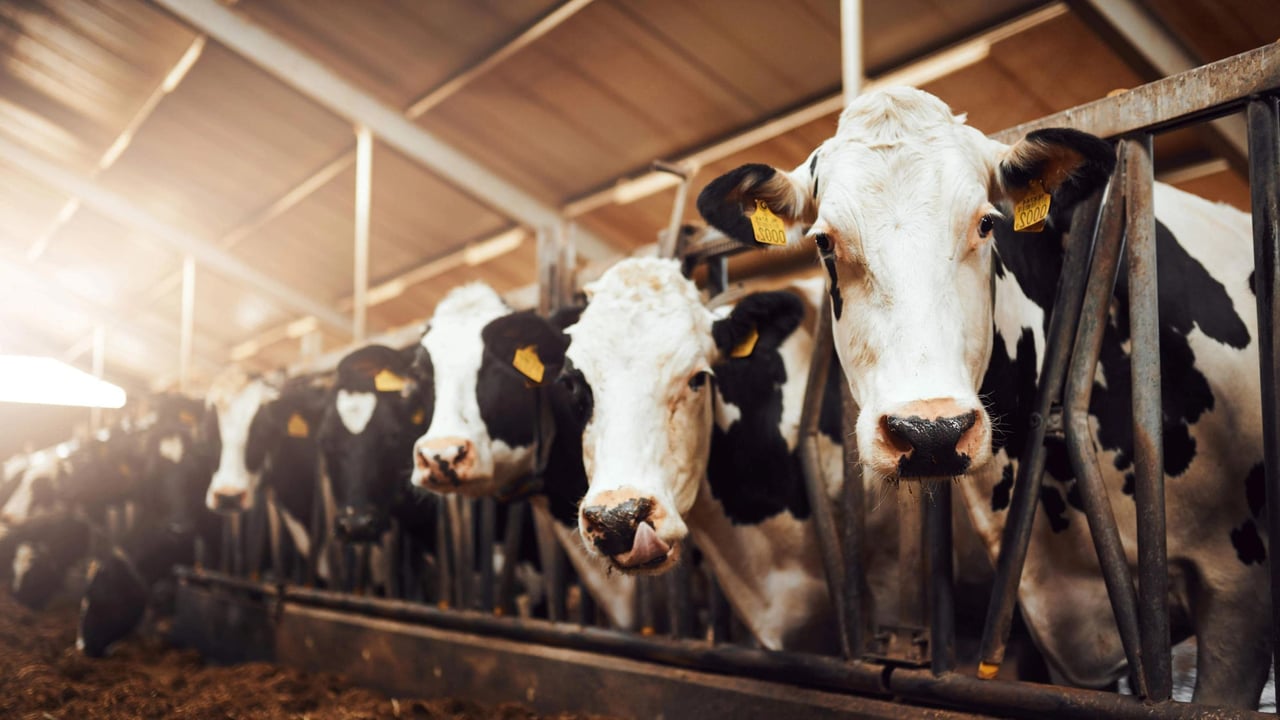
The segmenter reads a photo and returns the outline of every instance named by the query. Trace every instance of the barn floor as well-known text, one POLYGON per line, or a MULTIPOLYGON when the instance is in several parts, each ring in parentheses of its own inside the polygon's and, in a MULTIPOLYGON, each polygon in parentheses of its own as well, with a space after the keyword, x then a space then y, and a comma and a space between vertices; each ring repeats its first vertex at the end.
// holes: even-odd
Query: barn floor
MULTIPOLYGON (((76 607, 65 601, 43 612, 32 612, 0 593, 0 717, 30 720, 73 718, 237 718, 339 720, 398 718, 448 719, 495 718, 525 720, 541 717, 518 705, 486 707, 459 700, 392 699, 331 674, 304 672, 258 662, 222 668, 206 665, 194 651, 173 649, 158 639, 131 638, 109 657, 98 661, 81 656, 74 648, 76 607)), ((552 716, 566 720, 585 716, 565 714, 552 716)))

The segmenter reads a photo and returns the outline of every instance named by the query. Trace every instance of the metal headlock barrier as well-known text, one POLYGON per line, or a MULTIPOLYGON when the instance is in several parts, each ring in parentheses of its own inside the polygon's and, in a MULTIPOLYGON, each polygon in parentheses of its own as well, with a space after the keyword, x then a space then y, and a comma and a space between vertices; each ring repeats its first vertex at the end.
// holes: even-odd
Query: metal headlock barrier
MULTIPOLYGON (((516 612, 514 571, 524 507, 452 497, 442 505, 439 543, 425 559, 439 577, 434 589, 407 577, 378 591, 365 576, 336 584, 353 592, 317 589, 312 568, 305 583, 257 581, 259 569, 246 567, 240 531, 229 527, 223 571, 181 569, 176 635, 216 656, 239 658, 262 655, 321 669, 344 671, 383 687, 442 689, 456 695, 477 688, 496 701, 513 685, 535 704, 538 679, 581 685, 577 694, 595 698, 591 711, 688 716, 711 710, 749 717, 803 709, 812 716, 851 711, 877 717, 986 713, 1015 717, 1128 718, 1258 717, 1262 714, 1172 701, 1161 411, 1155 227, 1152 205, 1152 137, 1159 133, 1243 111, 1248 122, 1270 548, 1280 547, 1280 406, 1277 402, 1280 252, 1280 42, 1000 132, 993 137, 1010 144, 1035 128, 1072 127, 1117 141, 1118 167, 1108 187, 1079 206, 1066 246, 1027 445, 1018 467, 981 640, 980 673, 987 676, 1004 661, 1051 435, 1065 440, 1137 696, 979 677, 957 671, 950 484, 940 483, 926 500, 899 504, 899 605, 893 626, 875 626, 863 611, 864 497, 852 439, 846 436, 845 488, 833 504, 822 486, 817 461, 818 416, 833 349, 829 308, 819 313, 801 420, 800 454, 840 640, 841 657, 765 651, 731 639, 729 610, 712 577, 689 561, 663 579, 639 578, 636 631, 612 628, 581 585, 569 619, 564 554, 548 527, 537 533, 547 592, 540 618, 516 612), (1089 428, 1088 404, 1122 252, 1127 260, 1131 331, 1138 560, 1136 591, 1101 475, 1089 428), (507 512, 506 537, 496 538, 497 513, 507 512), (504 547, 501 573, 493 568, 494 547, 504 547), (643 694, 669 692, 666 706, 643 694), (496 686, 492 675, 513 673, 496 686), (479 542, 471 525, 479 517, 479 542)), ((701 264, 713 296, 728 288, 728 257, 745 250, 727 239, 665 239, 690 275, 701 264)), ((563 231, 540 238, 541 311, 549 313, 572 296, 572 258, 563 231)), ((1274 648, 1280 648, 1280 558, 1270 552, 1274 648)), ((845 388, 844 423, 850 429, 857 412, 845 388)), ((387 570, 392 576, 408 565, 402 546, 387 570)))

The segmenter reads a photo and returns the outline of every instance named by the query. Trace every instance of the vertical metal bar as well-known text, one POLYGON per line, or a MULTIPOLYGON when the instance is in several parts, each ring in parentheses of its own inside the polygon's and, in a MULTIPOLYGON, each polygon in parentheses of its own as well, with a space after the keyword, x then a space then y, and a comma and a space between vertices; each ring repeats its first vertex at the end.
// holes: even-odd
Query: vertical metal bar
POLYGON ((728 258, 722 255, 710 258, 705 261, 707 269, 707 284, 712 296, 717 295, 725 291, 728 286, 728 258))
MULTIPOLYGON (((1066 383, 1065 425, 1068 450, 1111 605, 1130 668, 1137 678, 1139 695, 1149 696, 1139 638, 1137 603, 1132 579, 1103 481, 1089 422, 1089 403, 1124 242, 1124 202, 1117 187, 1124 183, 1113 179, 1099 223, 1099 233, 1066 383)), ((1128 153, 1121 152, 1118 178, 1122 178, 1128 153)))
POLYGON ((1154 178, 1152 164, 1153 143, 1150 133, 1120 141, 1127 157, 1124 173, 1130 325, 1135 487, 1137 515, 1140 638, 1149 700, 1168 700, 1172 689, 1170 636, 1168 602, 1168 574, 1162 424, 1161 373, 1156 236, 1152 197, 1154 178))
POLYGON ((667 611, 670 635, 676 638, 685 638, 691 636, 693 627, 688 611, 691 606, 690 587, 691 572, 687 563, 681 562, 665 575, 667 611))
MULTIPOLYGON (((1054 403, 1059 400, 1078 323, 1094 245, 1094 236, 1102 203, 1102 192, 1097 192, 1077 208, 1066 244, 1056 297, 1046 337, 1045 358, 1038 387, 1035 409, 1031 416, 1028 440, 1019 460, 1018 471, 1002 535, 992 592, 985 621, 980 655, 979 678, 994 679, 1003 660, 1017 602, 1017 592, 1030 540, 1046 459, 1045 438, 1054 403)), ((1113 203, 1117 198, 1109 196, 1113 203)))
POLYGON ((533 512, 539 556, 542 566, 546 588, 548 615, 549 619, 555 622, 567 621, 565 605, 564 555, 551 524, 556 521, 547 512, 533 512))
POLYGON ((582 578, 578 578, 577 585, 580 599, 579 614, 579 624, 588 627, 592 627, 597 624, 599 615, 597 605, 588 585, 582 578))
POLYGON ((1267 511, 1270 555, 1273 649, 1280 659, 1280 404, 1277 400, 1277 381, 1280 377, 1280 357, 1277 353, 1277 332, 1280 327, 1280 298, 1275 290, 1280 274, 1280 173, 1280 99, 1271 96, 1252 100, 1247 107, 1250 177, 1255 258, 1255 293, 1257 302, 1267 511))
POLYGON ((930 581, 929 585, 931 606, 930 642, 931 664, 932 670, 937 676, 955 669, 955 620, 951 514, 952 488, 949 479, 933 485, 931 494, 925 498, 925 524, 927 535, 927 549, 930 581))
MULTIPOLYGON (((898 609, 897 622, 902 632, 912 629, 922 629, 928 626, 926 587, 924 581, 926 568, 923 543, 924 527, 924 510, 923 485, 911 484, 905 488, 900 486, 896 495, 898 518, 898 609)), ((901 635, 895 638, 897 645, 891 645, 889 655, 894 649, 904 652, 914 649, 914 645, 906 645, 912 639, 901 635)))
POLYGON ((536 234, 537 276, 539 294, 538 313, 546 318, 556 307, 556 270, 557 264, 556 231, 551 228, 539 227, 536 234))
POLYGON ((179 391, 188 394, 191 389, 191 375, 193 344, 196 277, 196 261, 192 255, 184 256, 182 276, 182 295, 180 327, 179 378, 179 391))
POLYGON ((671 213, 667 228, 659 234, 659 242, 658 256, 662 258, 672 258, 676 257, 679 235, 685 211, 690 184, 694 174, 694 169, 685 164, 656 161, 652 165, 653 170, 673 174, 681 179, 675 190, 671 213))
MULTIPOLYGON (((92 340, 91 371, 95 378, 102 379, 105 371, 105 345, 106 331, 105 326, 99 323, 94 325, 92 340)), ((90 411, 90 430, 95 433, 102 427, 102 407, 93 407, 90 411)))
POLYGON ((830 300, 825 300, 816 317, 811 362, 805 388, 804 402, 801 410, 799 443, 801 464, 826 577, 829 599, 836 618, 841 650, 844 657, 851 658, 854 652, 844 606, 845 568, 839 536, 829 495, 824 477, 818 442, 818 425, 833 352, 830 300))
POLYGON ((369 271, 370 226, 371 208, 372 158, 373 140, 371 131, 363 125, 358 125, 355 132, 356 141, 355 206, 352 324, 353 339, 358 342, 363 341, 366 336, 367 324, 367 302, 369 271))
POLYGON ((455 591, 452 568, 455 560, 452 525, 452 515, 449 511, 448 495, 440 499, 436 506, 437 518, 437 541, 436 548, 437 566, 439 574, 439 594, 438 603, 440 607, 445 608, 456 605, 455 591))
POLYGON ((479 606, 482 611, 492 612, 495 606, 495 581, 494 554, 496 530, 496 502, 494 498, 487 497, 479 500, 480 521, 478 549, 480 570, 479 606))
POLYGON ((577 273, 575 237, 577 228, 577 224, 566 220, 561 223, 557 237, 558 248, 556 255, 557 260, 555 309, 559 309, 572 303, 576 288, 576 277, 577 273))
POLYGON ((858 94, 863 80, 862 43, 862 0, 840 0, 840 13, 842 58, 842 71, 844 103, 846 107, 858 94))
POLYGON ((862 559, 864 555, 866 518, 865 511, 865 489, 858 452, 855 432, 858 410, 847 382, 844 381, 843 372, 839 372, 842 403, 842 440, 844 459, 844 476, 840 499, 840 514, 842 518, 841 544, 844 561, 843 610, 845 629, 853 660, 865 653, 865 634, 871 613, 866 612, 869 594, 863 591, 866 580, 862 559))
POLYGON ((654 585, 655 579, 650 575, 636 576, 636 601, 638 605, 638 615, 641 634, 647 636, 655 635, 656 629, 655 596, 654 585))
POLYGON ((712 572, 708 568, 705 572, 707 585, 709 613, 709 632, 711 645, 728 642, 730 638, 732 611, 712 572))
POLYGON ((498 598, 497 613, 515 613, 515 571, 519 561, 525 514, 525 504, 521 502, 512 502, 506 505, 507 518, 503 543, 503 565, 498 580, 498 598))

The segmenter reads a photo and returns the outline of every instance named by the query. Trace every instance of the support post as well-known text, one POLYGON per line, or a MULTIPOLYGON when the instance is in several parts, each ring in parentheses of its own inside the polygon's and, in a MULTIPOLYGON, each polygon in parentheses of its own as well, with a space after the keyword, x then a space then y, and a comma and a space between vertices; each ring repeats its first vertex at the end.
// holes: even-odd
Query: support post
POLYGON ((1135 498, 1137 509, 1139 592, 1139 631, 1149 700, 1162 701, 1170 698, 1172 687, 1168 592, 1168 573, 1162 425, 1161 370, 1157 273, 1156 232, 1152 198, 1154 177, 1152 163, 1152 134, 1145 133, 1120 141, 1126 157, 1124 178, 1131 346, 1131 369, 1134 445, 1135 498))
POLYGON ((1277 380, 1280 376, 1280 358, 1277 354, 1277 332, 1280 326, 1280 298, 1277 294, 1277 279, 1280 275, 1280 178, 1276 175, 1280 162, 1280 100, 1273 95, 1252 100, 1247 108, 1250 178, 1255 256, 1255 288, 1257 301, 1264 449, 1264 458, 1271 586, 1273 650, 1280 657, 1280 559, 1280 548, 1280 405, 1277 401, 1277 380))
POLYGON ((862 0, 841 0, 840 6, 843 92, 844 105, 848 105, 859 94, 863 79, 862 44, 862 0))
MULTIPOLYGON (((99 323, 94 326, 92 341, 92 355, 91 359, 92 373, 98 379, 103 379, 105 368, 105 345, 106 331, 105 326, 99 323)), ((102 427, 102 407, 92 407, 90 413, 90 430, 95 433, 102 427)))
POLYGON ((191 389, 191 373, 194 332, 194 319, 196 279, 196 261, 192 255, 184 256, 182 276, 182 291, 179 370, 179 391, 188 394, 191 389))
POLYGON ((356 127, 357 146, 356 157, 355 190, 354 263, 352 322, 353 341, 360 342, 365 339, 367 331, 367 318, 369 267, 372 160, 373 139, 370 130, 362 124, 356 127))

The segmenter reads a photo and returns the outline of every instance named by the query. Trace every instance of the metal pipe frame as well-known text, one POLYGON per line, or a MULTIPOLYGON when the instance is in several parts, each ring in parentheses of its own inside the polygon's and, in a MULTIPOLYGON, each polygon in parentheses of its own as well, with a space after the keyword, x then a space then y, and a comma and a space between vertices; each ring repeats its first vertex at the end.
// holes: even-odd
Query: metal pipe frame
POLYGON ((991 683, 949 672, 937 678, 930 669, 887 668, 874 664, 785 651, 766 651, 735 646, 710 646, 698 641, 636 636, 632 633, 536 620, 515 620, 478 612, 446 611, 416 603, 349 595, 313 589, 252 583, 215 573, 179 568, 179 582, 197 587, 220 588, 268 602, 329 609, 361 616, 386 619, 487 636, 607 654, 683 668, 783 682, 809 687, 936 706, 960 707, 1015 717, 1038 719, 1046 717, 1092 720, 1103 716, 1125 720, 1189 719, 1202 717, 1256 719, 1270 717, 1257 712, 1172 702, 1149 704, 1136 697, 1103 692, 1020 683, 991 683))
POLYGON ((1169 589, 1165 511, 1159 310, 1155 219, 1153 205, 1153 142, 1150 133, 1122 139, 1121 148, 1126 158, 1124 168, 1125 217, 1129 298, 1135 489, 1137 512, 1139 592, 1139 629, 1148 700, 1168 700, 1172 691, 1171 656, 1168 598, 1169 589))
POLYGON ((1277 383, 1280 379, 1280 356, 1277 352, 1280 336, 1280 297, 1277 293, 1277 282, 1280 277, 1280 178, 1277 171, 1280 166, 1280 100, 1273 94, 1251 100, 1247 110, 1255 263, 1255 293, 1257 302, 1266 495, 1273 622, 1272 629, 1273 657, 1280 658, 1280 550, 1280 404, 1277 400, 1277 383))
POLYGON ((1093 250, 1095 226, 1103 198, 1099 191, 1077 208, 1066 244, 1058 288, 1046 336, 1045 358, 1037 391, 1036 405, 1030 419, 1030 437, 1021 457, 1003 532, 983 633, 980 654, 979 677, 993 679, 1003 661, 1017 602, 1017 591, 1028 549, 1046 461, 1045 441, 1054 407, 1060 398, 1073 341, 1079 320, 1093 250))
POLYGON ((1089 420, 1089 403, 1124 242, 1124 201, 1121 195, 1129 152, 1122 152, 1102 210, 1092 265, 1066 382, 1065 428, 1068 451, 1105 584, 1130 669, 1136 676, 1139 694, 1146 697, 1149 693, 1139 639, 1137 603, 1131 575, 1102 476, 1089 420))
POLYGON ((928 585, 930 616, 929 652, 933 675, 941 675, 955 669, 956 662, 955 641, 955 615, 951 508, 952 502, 952 485, 949 479, 935 483, 925 501, 924 524, 929 581, 928 585))
POLYGON ((840 539, 845 569, 842 589, 844 628, 853 659, 860 657, 866 648, 865 640, 872 615, 868 610, 870 595, 861 565, 866 545, 865 532, 866 521, 865 506, 865 491, 855 432, 858 410, 847 382, 843 381, 843 371, 837 367, 827 371, 841 373, 842 421, 842 446, 844 458, 844 473, 840 499, 841 532, 840 539))

